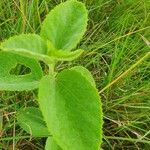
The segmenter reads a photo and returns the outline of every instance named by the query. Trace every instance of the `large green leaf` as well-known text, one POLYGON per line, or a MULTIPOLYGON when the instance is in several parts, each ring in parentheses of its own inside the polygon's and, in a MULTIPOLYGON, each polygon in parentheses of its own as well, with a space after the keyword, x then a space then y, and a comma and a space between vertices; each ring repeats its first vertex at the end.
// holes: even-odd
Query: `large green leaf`
POLYGON ((39 82, 39 81, 42 77, 42 70, 38 62, 33 59, 15 54, 8 52, 0 51, 0 90, 20 91, 27 90, 31 90, 37 88, 38 88, 39 82), (11 70, 17 66, 17 64, 21 64, 31 69, 31 73, 30 74, 22 75, 15 75, 10 73, 11 70))
POLYGON ((76 0, 69 0, 63 3, 62 3, 54 8, 47 16, 43 23, 41 30, 41 35, 44 39, 49 40, 53 44, 56 49, 66 50, 70 50, 76 47, 77 43, 79 42, 83 35, 86 30, 87 22, 87 11, 83 3, 79 2, 76 0))
POLYGON ((53 137, 48 137, 46 141, 46 143, 45 150, 62 150, 53 139, 53 137))
POLYGON ((47 42, 44 41, 39 35, 33 34, 20 34, 22 35, 14 36, 8 39, 1 43, 0 48, 5 51, 11 51, 11 52, 26 56, 31 57, 42 60, 46 57, 45 55, 47 52, 47 42))
POLYGON ((99 150, 102 140, 102 123, 103 125, 102 116, 102 108, 100 98, 97 90, 85 76, 85 75, 74 69, 68 69, 70 70, 65 70, 58 74, 56 78, 52 76, 45 76, 42 80, 40 84, 39 91, 39 104, 46 122, 49 129, 54 139, 60 147, 64 150, 99 150))
POLYGON ((38 108, 32 107, 28 107, 24 109, 21 109, 21 110, 17 112, 17 119, 18 123, 25 131, 33 136, 38 137, 48 136, 51 134, 48 131, 46 124, 43 119, 42 113, 41 112, 38 108))

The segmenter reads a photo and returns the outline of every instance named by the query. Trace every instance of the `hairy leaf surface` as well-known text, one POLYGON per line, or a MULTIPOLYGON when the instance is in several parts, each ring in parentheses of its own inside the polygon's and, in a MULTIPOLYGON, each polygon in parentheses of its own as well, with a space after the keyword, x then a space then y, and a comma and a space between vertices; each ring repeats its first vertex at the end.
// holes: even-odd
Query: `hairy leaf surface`
POLYGON ((32 107, 28 107, 24 109, 21 109, 21 110, 17 112, 17 120, 19 124, 25 131, 33 136, 37 137, 37 136, 39 137, 48 136, 50 135, 48 131, 48 129, 45 122, 44 123, 43 117, 41 112, 38 108, 32 107))
POLYGON ((79 42, 86 30, 87 22, 87 11, 83 3, 79 2, 75 0, 69 0, 63 3, 62 3, 54 8, 47 16, 43 23, 41 30, 41 35, 44 39, 49 40, 53 44, 56 49, 66 50, 70 50, 76 47, 77 43, 79 42))
POLYGON ((39 93, 39 104, 48 127, 52 134, 54 139, 63 150, 92 150, 99 150, 100 145, 102 141, 102 123, 103 125, 102 116, 102 110, 101 105, 100 98, 96 89, 91 83, 85 76, 82 71, 80 73, 80 69, 68 69, 70 70, 65 70, 58 74, 56 78, 52 76, 45 76, 42 80, 40 84, 39 93), (49 107, 49 110, 44 108, 49 107))
POLYGON ((80 73, 81 73, 81 75, 85 77, 95 88, 96 86, 96 85, 91 73, 84 67, 80 66, 76 66, 70 69, 73 70, 74 70, 80 73))
POLYGON ((0 90, 18 91, 28 90, 32 90, 33 89, 38 88, 39 82, 39 81, 42 77, 42 70, 38 62, 33 59, 26 57, 15 54, 8 52, 0 51, 0 90), (10 74, 11 69, 15 67, 17 64, 21 64, 31 69, 31 73, 26 75, 14 75, 10 74))
POLYGON ((21 55, 23 55, 36 58, 39 59, 37 58, 43 57, 41 56, 47 53, 47 47, 46 43, 39 35, 33 34, 20 34, 22 35, 14 36, 8 39, 1 43, 1 46, 0 46, 2 50, 9 51, 13 51, 11 52, 17 53, 21 55))
POLYGON ((46 141, 46 143, 45 150, 62 150, 53 139, 53 137, 48 137, 46 141))
POLYGON ((71 61, 79 57, 84 51, 85 50, 79 49, 78 49, 74 51, 70 52, 70 51, 61 50, 57 50, 49 40, 47 43, 48 50, 48 54, 47 52, 48 56, 52 57, 57 61, 71 61))
POLYGON ((49 52, 50 56, 54 57, 55 60, 60 61, 71 61, 77 58, 82 54, 84 50, 80 49, 76 50, 71 52, 59 50, 51 52, 50 54, 49 52))

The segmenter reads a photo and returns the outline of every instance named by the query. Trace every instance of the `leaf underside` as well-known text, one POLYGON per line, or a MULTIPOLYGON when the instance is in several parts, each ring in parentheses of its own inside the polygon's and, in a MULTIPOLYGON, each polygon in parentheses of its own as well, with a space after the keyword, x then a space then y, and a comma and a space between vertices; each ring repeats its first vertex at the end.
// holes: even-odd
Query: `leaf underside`
POLYGON ((103 125, 102 116, 102 110, 99 96, 97 91, 92 82, 88 80, 78 68, 78 70, 72 69, 68 69, 70 70, 65 70, 58 74, 56 78, 52 76, 45 76, 42 80, 40 84, 39 91, 39 104, 46 122, 49 130, 53 136, 54 139, 60 147, 64 150, 93 150, 98 150, 101 144, 102 140, 102 123, 103 125), (44 108, 49 107, 49 110, 44 108))
POLYGON ((32 90, 33 89, 38 88, 39 84, 39 81, 42 77, 43 76, 41 67, 38 62, 33 59, 15 54, 8 52, 0 51, 0 90, 18 91, 28 90, 32 90), (31 69, 31 73, 26 75, 13 75, 9 72, 18 64, 21 64, 31 69))
POLYGON ((38 108, 32 107, 27 107, 27 108, 19 110, 17 113, 17 119, 18 123, 26 132, 30 134, 34 137, 34 136, 37 137, 43 137, 43 136, 45 137, 50 135, 47 128, 46 124, 43 119, 42 113, 41 112, 38 108))
POLYGON ((54 46, 56 49, 60 50, 70 50, 76 47, 77 44, 81 39, 86 30, 87 22, 87 11, 83 3, 79 2, 75 0, 69 0, 57 6, 49 13, 44 21, 42 26, 41 29, 41 37, 45 39, 50 41, 54 46))

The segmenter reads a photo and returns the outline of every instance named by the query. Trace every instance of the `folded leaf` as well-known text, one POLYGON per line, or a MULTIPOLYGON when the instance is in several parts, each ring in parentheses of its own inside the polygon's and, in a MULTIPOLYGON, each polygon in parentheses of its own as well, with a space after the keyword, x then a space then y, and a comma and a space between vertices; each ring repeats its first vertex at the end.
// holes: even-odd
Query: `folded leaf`
POLYGON ((84 50, 80 49, 73 51, 72 52, 59 50, 51 52, 51 53, 48 54, 53 57, 54 57, 55 60, 60 61, 71 61, 77 58, 82 54, 84 50))
POLYGON ((43 23, 41 30, 41 37, 52 42, 52 43, 56 49, 66 50, 70 50, 76 47, 77 43, 79 42, 86 30, 87 22, 87 11, 83 3, 79 2, 76 0, 69 0, 65 2, 60 4, 53 9, 47 16, 43 23))
POLYGON ((78 49, 74 51, 70 52, 71 51, 57 50, 50 41, 47 42, 48 51, 47 55, 54 58, 56 62, 57 61, 71 61, 79 57, 84 51, 85 50, 79 49, 78 49))
POLYGON ((51 134, 48 131, 45 121, 44 122, 43 117, 41 112, 38 108, 32 107, 27 107, 27 108, 19 110, 17 113, 17 120, 19 124, 25 131, 33 136, 37 137, 37 136, 39 137, 48 136, 51 134))
POLYGON ((85 75, 74 69, 68 69, 70 70, 65 70, 58 74, 56 78, 52 76, 45 76, 40 83, 39 92, 39 104, 48 127, 52 134, 54 139, 59 146, 64 150, 99 150, 102 140, 102 126, 103 122, 102 117, 102 108, 100 98, 97 90, 85 76, 85 75))
POLYGON ((41 59, 41 57, 45 57, 43 55, 47 53, 47 47, 46 43, 39 35, 33 34, 20 34, 22 35, 14 36, 8 39, 1 43, 0 48, 5 51, 11 51, 18 54, 28 56, 28 57, 32 57, 37 59, 41 59))
POLYGON ((45 150, 62 150, 53 139, 53 137, 48 137, 46 141, 46 143, 45 150))
POLYGON ((8 52, 0 51, 0 90, 18 91, 28 90, 32 90, 33 89, 38 88, 39 82, 39 81, 42 77, 42 71, 41 67, 38 62, 33 59, 15 54, 8 52), (22 75, 14 75, 10 73, 11 70, 16 67, 17 64, 21 64, 31 69, 31 73, 30 74, 22 75))

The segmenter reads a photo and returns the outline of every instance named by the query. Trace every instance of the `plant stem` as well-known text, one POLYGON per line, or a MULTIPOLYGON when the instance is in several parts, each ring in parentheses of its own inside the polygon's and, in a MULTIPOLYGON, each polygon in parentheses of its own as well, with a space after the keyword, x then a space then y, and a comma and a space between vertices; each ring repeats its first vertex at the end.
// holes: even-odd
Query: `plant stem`
POLYGON ((50 63, 52 64, 48 64, 49 68, 49 74, 54 74, 55 73, 54 69, 55 67, 55 63, 50 63))

